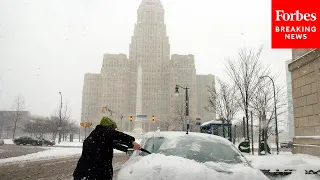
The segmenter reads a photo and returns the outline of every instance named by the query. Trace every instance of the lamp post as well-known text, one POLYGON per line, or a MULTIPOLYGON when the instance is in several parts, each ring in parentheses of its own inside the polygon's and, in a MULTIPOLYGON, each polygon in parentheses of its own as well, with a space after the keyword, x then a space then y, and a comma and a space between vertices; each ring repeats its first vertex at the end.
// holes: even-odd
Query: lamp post
POLYGON ((62 142, 61 141, 61 134, 62 126, 61 128, 62 124, 62 94, 63 93, 59 92, 61 98, 60 103, 61 101, 60 105, 59 118, 59 128, 58 126, 59 136, 58 143, 62 142))
POLYGON ((279 143, 278 132, 277 113, 276 98, 276 93, 274 80, 269 76, 267 75, 265 76, 261 76, 260 79, 266 78, 266 77, 270 79, 272 81, 273 89, 274 99, 274 103, 275 119, 275 128, 276 138, 277 154, 279 154, 279 143))
POLYGON ((175 90, 175 95, 178 96, 179 94, 179 88, 181 88, 185 90, 186 91, 185 95, 186 93, 186 100, 185 98, 186 103, 186 107, 184 108, 186 108, 185 115, 187 119, 188 117, 187 126, 187 130, 186 134, 188 134, 190 121, 189 114, 189 101, 188 90, 191 89, 187 87, 183 87, 179 85, 176 85, 175 90))

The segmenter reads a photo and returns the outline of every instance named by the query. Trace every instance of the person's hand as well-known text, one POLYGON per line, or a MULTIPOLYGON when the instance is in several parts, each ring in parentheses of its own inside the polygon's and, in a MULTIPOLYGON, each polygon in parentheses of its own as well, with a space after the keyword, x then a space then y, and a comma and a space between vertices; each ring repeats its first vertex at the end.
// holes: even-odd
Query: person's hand
POLYGON ((135 150, 140 150, 141 148, 140 144, 139 144, 134 141, 132 143, 134 151, 135 150))

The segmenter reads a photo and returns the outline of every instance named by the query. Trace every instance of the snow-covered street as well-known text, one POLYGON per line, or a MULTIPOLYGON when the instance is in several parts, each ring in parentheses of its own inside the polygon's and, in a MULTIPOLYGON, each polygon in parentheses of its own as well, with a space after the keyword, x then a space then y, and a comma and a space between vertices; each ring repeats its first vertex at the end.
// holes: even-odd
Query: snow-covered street
MULTIPOLYGON (((11 146, 11 148, 18 148, 23 149, 20 151, 25 151, 29 150, 31 153, 14 157, 4 158, 0 159, 0 167, 5 170, 0 174, 16 172, 18 168, 21 171, 27 171, 26 167, 38 166, 43 167, 41 173, 56 177, 49 173, 50 170, 44 167, 54 166, 57 173, 61 175, 60 177, 71 178, 71 173, 82 151, 82 143, 78 142, 63 142, 52 147, 15 146, 11 140, 5 140, 6 146, 11 146)), ((320 168, 320 158, 312 156, 300 154, 293 154, 290 152, 281 151, 279 155, 258 156, 254 155, 244 154, 246 158, 250 161, 254 168, 261 170, 269 170, 273 172, 277 170, 284 171, 288 169, 293 169, 298 171, 284 177, 279 176, 277 177, 268 177, 271 179, 286 180, 299 177, 310 180, 320 179, 318 175, 305 175, 304 172, 305 169, 318 171, 320 168)), ((127 155, 115 149, 116 157, 120 157, 122 163, 129 157, 127 155)), ((31 174, 30 177, 40 177, 39 175, 31 174)), ((3 146, 0 149, 0 154, 4 153, 3 146)), ((118 169, 122 165, 118 164, 118 169)), ((118 160, 114 161, 117 163, 118 160)))
MULTIPOLYGON (((62 158, 71 156, 80 155, 82 151, 82 143, 78 142, 62 142, 59 144, 51 147, 47 147, 45 146, 41 147, 35 146, 37 147, 29 146, 17 146, 13 144, 12 140, 5 139, 5 143, 7 146, 11 146, 12 148, 29 149, 36 149, 34 148, 41 149, 39 148, 44 149, 37 152, 36 152, 19 156, 0 159, 0 165, 3 164, 14 163, 30 161, 35 161, 53 159, 62 158)), ((114 149, 114 153, 124 153, 122 152, 114 149)), ((0 155, 4 150, 1 151, 1 146, 0 149, 0 155)), ((137 140, 138 142, 141 140, 137 140)))

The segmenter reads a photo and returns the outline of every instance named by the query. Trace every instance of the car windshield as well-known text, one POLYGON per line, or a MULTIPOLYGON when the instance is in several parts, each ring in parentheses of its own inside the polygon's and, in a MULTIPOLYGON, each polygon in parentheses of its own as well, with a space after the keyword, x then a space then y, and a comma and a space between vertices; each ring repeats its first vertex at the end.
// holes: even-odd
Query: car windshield
MULTIPOLYGON (((179 137, 174 138, 156 137, 155 139, 151 138, 147 140, 143 147, 145 149, 152 153, 158 153, 162 154, 182 157, 204 163, 205 162, 220 162, 227 163, 231 164, 246 163, 241 154, 239 153, 231 146, 217 141, 218 142, 207 140, 201 138, 179 137)), ((140 155, 145 155, 147 154, 141 151, 140 155)))

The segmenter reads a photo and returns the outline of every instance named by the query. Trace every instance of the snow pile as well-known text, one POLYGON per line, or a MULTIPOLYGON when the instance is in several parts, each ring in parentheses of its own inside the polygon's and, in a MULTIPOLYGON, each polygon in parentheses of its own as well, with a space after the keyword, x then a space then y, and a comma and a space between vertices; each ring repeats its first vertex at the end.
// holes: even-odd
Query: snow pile
POLYGON ((306 175, 304 170, 299 170, 292 173, 292 174, 287 176, 284 180, 318 180, 320 179, 319 175, 306 175))
POLYGON ((198 162, 180 157, 172 156, 167 156, 159 154, 152 154, 147 156, 141 157, 138 156, 130 159, 129 161, 124 164, 118 174, 118 180, 151 180, 149 179, 156 180, 168 179, 173 180, 206 180, 211 179, 228 180, 232 179, 243 180, 251 179, 249 180, 267 180, 267 178, 259 171, 246 166, 240 165, 221 164, 217 163, 210 162, 206 163, 198 163, 198 162))
MULTIPOLYGON (((76 141, 77 142, 73 141, 75 142, 71 142, 61 141, 63 142, 58 143, 60 144, 56 143, 55 146, 60 147, 58 146, 65 147, 82 147, 83 143, 84 142, 80 142, 76 141)), ((136 142, 139 143, 141 142, 141 139, 137 139, 136 142)))
POLYGON ((2 139, 4 140, 4 144, 14 144, 12 139, 2 139))
POLYGON ((283 171, 287 169, 291 169, 300 170, 298 169, 307 170, 316 170, 316 171, 320 169, 320 158, 313 156, 301 154, 291 154, 293 155, 287 154, 281 154, 277 155, 259 156, 252 156, 246 159, 250 159, 252 165, 257 169, 263 169, 267 170, 274 171, 278 169, 281 171, 283 171))
POLYGON ((82 144, 84 143, 80 142, 71 142, 63 141, 59 143, 58 142, 57 140, 55 146, 60 146, 75 147, 82 147, 82 144))
POLYGON ((13 157, 4 159, 0 159, 0 164, 12 163, 16 162, 33 161, 37 160, 54 159, 58 157, 63 157, 75 155, 80 155, 82 151, 82 148, 61 148, 55 147, 57 148, 48 148, 48 150, 43 151, 35 153, 25 155, 17 157, 13 157))

